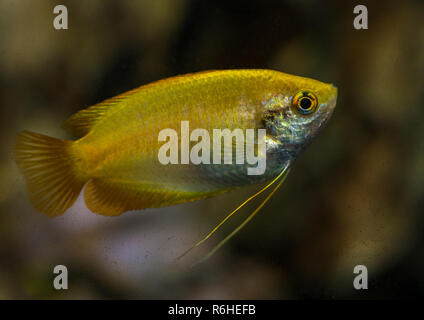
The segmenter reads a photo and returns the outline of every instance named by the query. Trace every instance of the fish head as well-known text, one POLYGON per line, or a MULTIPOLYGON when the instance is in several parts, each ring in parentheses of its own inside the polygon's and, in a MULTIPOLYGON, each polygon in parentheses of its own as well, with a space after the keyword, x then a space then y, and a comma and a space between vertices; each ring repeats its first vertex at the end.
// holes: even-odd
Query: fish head
POLYGON ((262 103, 262 121, 267 131, 267 135, 274 141, 272 148, 283 154, 286 159, 294 159, 304 150, 324 127, 330 118, 336 105, 337 95, 337 88, 331 84, 324 83, 316 80, 294 76, 289 76, 284 75, 277 86, 262 103))

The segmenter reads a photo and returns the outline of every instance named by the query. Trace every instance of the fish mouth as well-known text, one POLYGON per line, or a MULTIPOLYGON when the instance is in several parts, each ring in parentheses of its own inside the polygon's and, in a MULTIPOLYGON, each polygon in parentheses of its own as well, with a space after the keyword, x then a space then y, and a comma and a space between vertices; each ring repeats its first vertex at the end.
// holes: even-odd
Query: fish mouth
POLYGON ((331 85, 331 86, 329 94, 330 99, 329 100, 329 105, 331 109, 333 109, 335 108, 338 94, 338 90, 337 87, 332 84, 331 85))
POLYGON ((326 125, 332 116, 333 113, 336 106, 338 91, 337 87, 331 84, 331 85, 328 96, 329 97, 327 103, 324 104, 323 117, 323 119, 320 125, 321 129, 326 126, 326 125))

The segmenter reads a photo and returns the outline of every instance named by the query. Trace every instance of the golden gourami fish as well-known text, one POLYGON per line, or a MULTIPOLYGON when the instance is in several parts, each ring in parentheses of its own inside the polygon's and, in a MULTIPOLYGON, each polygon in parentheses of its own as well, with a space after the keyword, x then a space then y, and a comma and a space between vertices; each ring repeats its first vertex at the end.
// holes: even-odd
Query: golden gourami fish
POLYGON ((92 106, 73 115, 64 123, 64 127, 79 139, 74 141, 58 139, 26 131, 18 135, 15 151, 16 163, 24 174, 30 199, 36 209, 52 217, 60 215, 73 205, 85 185, 84 196, 87 207, 95 213, 110 216, 120 215, 125 211, 173 205, 212 196, 246 185, 272 180, 270 185, 286 174, 294 160, 326 123, 336 104, 337 90, 334 86, 314 80, 270 70, 253 70, 228 70, 203 72, 174 77, 145 85, 92 106), (246 170, 250 164, 174 164, 164 165, 158 161, 158 154, 163 143, 158 138, 160 131, 168 127, 180 133, 182 121, 187 121, 191 129, 202 128, 211 132, 215 128, 242 129, 266 129, 266 170, 261 175, 247 175, 246 170))

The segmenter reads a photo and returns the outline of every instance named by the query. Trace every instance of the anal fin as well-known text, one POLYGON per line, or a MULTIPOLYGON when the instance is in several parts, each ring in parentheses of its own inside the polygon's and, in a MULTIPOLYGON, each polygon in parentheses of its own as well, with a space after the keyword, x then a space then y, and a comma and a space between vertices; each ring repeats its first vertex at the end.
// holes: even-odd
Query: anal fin
POLYGON ((107 216, 117 216, 127 211, 175 205, 180 203, 198 200, 216 194, 216 192, 212 193, 205 193, 181 191, 165 189, 158 189, 148 185, 132 181, 117 181, 106 179, 100 179, 92 179, 87 183, 84 194, 85 201, 88 208, 95 213, 107 216))

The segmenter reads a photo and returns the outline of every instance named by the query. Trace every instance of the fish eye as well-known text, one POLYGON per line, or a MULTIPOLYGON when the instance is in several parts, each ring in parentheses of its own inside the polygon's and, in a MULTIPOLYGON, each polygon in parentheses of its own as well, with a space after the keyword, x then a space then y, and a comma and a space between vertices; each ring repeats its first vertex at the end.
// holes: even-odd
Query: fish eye
POLYGON ((316 109, 318 105, 318 100, 316 96, 312 93, 309 91, 304 91, 306 90, 298 92, 294 97, 293 100, 293 105, 298 112, 303 115, 307 115, 313 113, 316 109))

